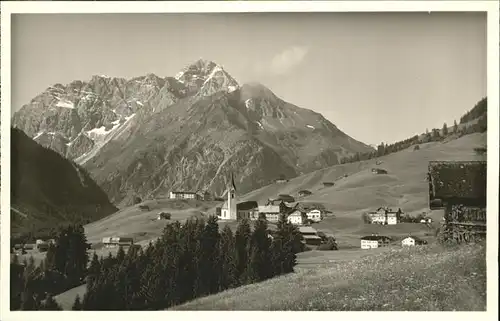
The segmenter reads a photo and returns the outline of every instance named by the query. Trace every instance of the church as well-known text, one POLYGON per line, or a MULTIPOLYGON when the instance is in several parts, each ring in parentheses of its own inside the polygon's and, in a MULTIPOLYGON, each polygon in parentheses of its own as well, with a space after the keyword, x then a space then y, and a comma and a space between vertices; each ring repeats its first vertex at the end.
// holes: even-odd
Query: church
POLYGON ((253 201, 249 201, 238 203, 237 192, 234 180, 234 176, 231 174, 231 181, 227 189, 226 196, 227 198, 222 207, 223 208, 217 209, 218 218, 222 220, 234 220, 247 219, 256 220, 259 214, 257 202, 253 201))

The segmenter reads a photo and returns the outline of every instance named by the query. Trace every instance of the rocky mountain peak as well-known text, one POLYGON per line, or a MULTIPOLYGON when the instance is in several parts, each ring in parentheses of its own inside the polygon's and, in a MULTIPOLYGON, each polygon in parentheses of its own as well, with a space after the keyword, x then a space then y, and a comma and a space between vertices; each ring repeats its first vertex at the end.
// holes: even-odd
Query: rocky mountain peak
POLYGON ((226 72, 222 66, 212 61, 203 59, 199 59, 182 70, 176 75, 175 79, 184 84, 188 89, 190 93, 195 93, 197 97, 209 96, 219 91, 231 92, 239 88, 239 84, 230 74, 226 72))

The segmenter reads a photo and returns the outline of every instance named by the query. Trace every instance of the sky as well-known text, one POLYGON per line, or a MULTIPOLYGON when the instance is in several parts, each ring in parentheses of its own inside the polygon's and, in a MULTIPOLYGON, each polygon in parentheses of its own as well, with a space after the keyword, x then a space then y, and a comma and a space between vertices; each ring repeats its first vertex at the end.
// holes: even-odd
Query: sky
POLYGON ((94 75, 130 78, 153 73, 161 77, 172 76, 199 58, 211 60, 219 64, 241 84, 260 81, 285 101, 320 113, 348 135, 367 144, 392 143, 436 127, 441 128, 445 122, 450 125, 486 95, 486 13, 430 13, 417 13, 196 13, 146 14, 25 14, 12 16, 12 111, 16 110, 55 83, 67 84, 74 80, 88 80, 94 75))

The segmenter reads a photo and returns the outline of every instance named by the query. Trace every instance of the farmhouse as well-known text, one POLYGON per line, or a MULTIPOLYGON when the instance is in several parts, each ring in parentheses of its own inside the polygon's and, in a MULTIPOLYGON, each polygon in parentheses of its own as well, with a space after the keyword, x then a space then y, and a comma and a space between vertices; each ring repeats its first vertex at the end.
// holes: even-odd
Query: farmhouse
POLYGON ((369 249, 383 247, 388 245, 391 239, 389 237, 385 236, 381 236, 373 234, 372 235, 361 238, 361 249, 369 249))
POLYGON ((312 192, 308 190, 302 190, 298 192, 298 194, 300 197, 304 197, 312 195, 312 192))
POLYGON ((281 213, 282 213, 279 205, 266 205, 264 206, 258 206, 258 210, 259 214, 265 215, 266 220, 274 222, 278 222, 281 213))
POLYGON ((299 226, 299 231, 301 234, 303 238, 303 243, 307 244, 308 245, 320 245, 322 241, 322 239, 318 234, 317 230, 309 226, 301 226, 300 228, 299 226))
POLYGON ((322 220, 323 218, 323 214, 321 210, 317 209, 311 209, 306 213, 307 219, 312 220, 310 221, 318 222, 322 220))
POLYGON ((295 210, 287 218, 289 223, 296 225, 301 225, 305 224, 307 217, 305 213, 299 210, 295 210))
POLYGON ((129 246, 133 245, 133 238, 119 237, 114 236, 112 237, 104 237, 102 240, 103 245, 107 248, 119 247, 124 246, 129 246))
POLYGON ((390 209, 385 207, 380 207, 375 211, 367 213, 370 218, 372 223, 377 224, 390 225, 394 225, 398 223, 398 216, 401 212, 399 209, 398 212, 394 212, 390 209))
POLYGON ((387 170, 379 168, 372 168, 372 173, 377 174, 388 174, 387 170))
POLYGON ((194 192, 176 191, 171 191, 169 197, 171 199, 200 199, 199 195, 198 194, 194 192))
POLYGON ((432 219, 428 217, 424 218, 423 217, 420 221, 420 223, 428 224, 432 223, 432 219))
POLYGON ((409 246, 422 245, 427 244, 427 241, 426 241, 414 236, 409 236, 402 240, 402 246, 409 246))
POLYGON ((429 164, 428 178, 429 186, 429 205, 430 209, 445 209, 444 219, 446 228, 443 237, 447 240, 452 240, 458 243, 484 239, 486 236, 486 177, 487 170, 486 161, 450 161, 446 162, 440 161, 431 161, 429 164))

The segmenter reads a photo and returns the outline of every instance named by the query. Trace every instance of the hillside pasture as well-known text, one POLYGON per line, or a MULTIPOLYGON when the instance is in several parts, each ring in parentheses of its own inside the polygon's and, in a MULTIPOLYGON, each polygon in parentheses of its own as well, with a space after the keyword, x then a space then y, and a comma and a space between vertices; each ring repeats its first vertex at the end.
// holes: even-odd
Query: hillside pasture
POLYGON ((486 254, 484 245, 472 245, 446 249, 438 245, 407 248, 388 248, 376 253, 355 259, 341 260, 336 264, 321 268, 308 269, 255 284, 244 286, 201 298, 170 309, 173 310, 212 310, 307 311, 486 311, 486 254))

